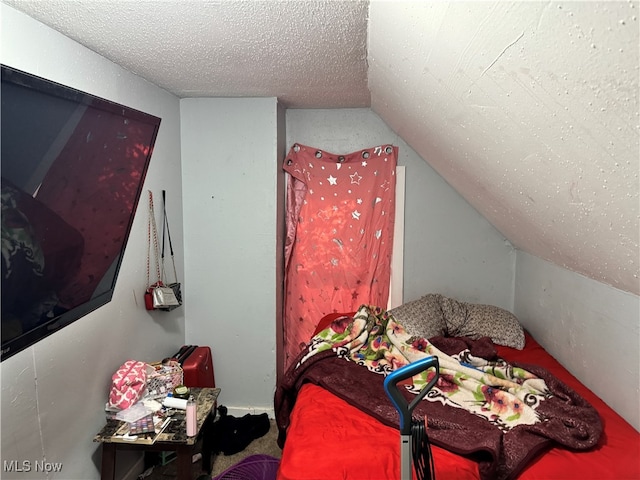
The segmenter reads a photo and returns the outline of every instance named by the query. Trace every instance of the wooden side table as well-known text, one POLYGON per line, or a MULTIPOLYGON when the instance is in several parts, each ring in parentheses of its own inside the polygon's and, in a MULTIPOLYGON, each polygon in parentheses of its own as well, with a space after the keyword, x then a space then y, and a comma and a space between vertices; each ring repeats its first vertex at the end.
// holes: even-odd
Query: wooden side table
POLYGON ((101 480, 115 480, 115 472, 116 454, 118 450, 135 449, 146 451, 177 451, 177 464, 178 480, 192 480, 192 454, 193 446, 196 442, 206 418, 212 412, 215 416, 215 411, 220 388, 190 388, 196 402, 197 410, 197 434, 193 437, 187 437, 184 412, 177 413, 164 430, 153 439, 146 438, 144 443, 137 443, 133 441, 127 441, 114 435, 122 426, 124 422, 117 420, 108 420, 106 426, 94 437, 94 441, 102 444, 101 480))

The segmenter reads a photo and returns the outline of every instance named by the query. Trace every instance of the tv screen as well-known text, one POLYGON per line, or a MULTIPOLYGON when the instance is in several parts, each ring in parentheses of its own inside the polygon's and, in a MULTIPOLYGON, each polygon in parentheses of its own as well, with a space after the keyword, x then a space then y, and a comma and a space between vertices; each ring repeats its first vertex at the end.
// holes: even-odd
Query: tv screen
POLYGON ((1 355, 4 360, 105 304, 111 300, 160 123, 159 118, 3 65, 0 95, 2 232, 1 355))

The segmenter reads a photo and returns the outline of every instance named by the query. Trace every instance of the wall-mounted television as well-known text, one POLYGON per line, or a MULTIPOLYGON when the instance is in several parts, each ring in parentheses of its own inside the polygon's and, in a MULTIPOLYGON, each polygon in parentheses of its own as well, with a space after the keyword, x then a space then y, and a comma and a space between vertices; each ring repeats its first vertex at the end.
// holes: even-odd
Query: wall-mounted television
POLYGON ((111 299, 160 124, 160 118, 6 66, 2 65, 0 97, 2 230, 1 335, 2 339, 1 360, 4 360, 107 303, 111 299))

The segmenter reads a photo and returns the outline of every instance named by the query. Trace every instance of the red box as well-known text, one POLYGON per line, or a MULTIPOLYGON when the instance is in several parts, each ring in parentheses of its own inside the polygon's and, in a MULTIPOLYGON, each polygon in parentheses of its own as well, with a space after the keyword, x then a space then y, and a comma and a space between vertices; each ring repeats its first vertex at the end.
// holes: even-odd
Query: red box
POLYGON ((214 371, 213 366, 211 350, 209 346, 183 346, 175 356, 176 360, 180 363, 183 370, 183 382, 186 387, 215 387, 214 371))

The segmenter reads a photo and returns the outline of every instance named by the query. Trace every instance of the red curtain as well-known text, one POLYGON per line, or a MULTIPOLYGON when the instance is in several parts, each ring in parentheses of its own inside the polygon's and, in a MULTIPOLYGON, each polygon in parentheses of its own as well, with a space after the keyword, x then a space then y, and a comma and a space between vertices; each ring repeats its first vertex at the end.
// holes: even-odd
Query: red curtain
POLYGON ((363 303, 386 306, 388 300, 395 206, 396 169, 398 148, 390 145, 378 146, 343 155, 330 153, 313 147, 295 144, 286 156, 283 168, 290 174, 287 195, 287 235, 285 243, 284 363, 285 370, 297 354, 308 342, 318 322, 329 313, 355 311, 363 303))

